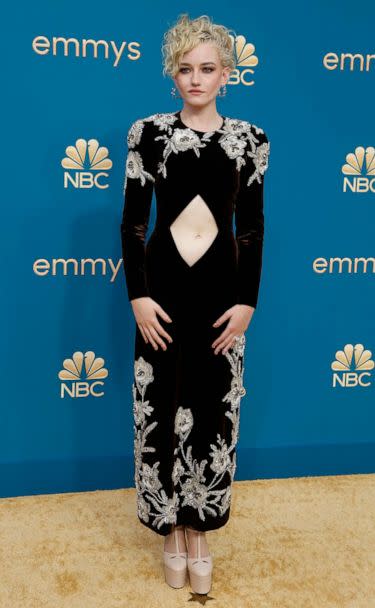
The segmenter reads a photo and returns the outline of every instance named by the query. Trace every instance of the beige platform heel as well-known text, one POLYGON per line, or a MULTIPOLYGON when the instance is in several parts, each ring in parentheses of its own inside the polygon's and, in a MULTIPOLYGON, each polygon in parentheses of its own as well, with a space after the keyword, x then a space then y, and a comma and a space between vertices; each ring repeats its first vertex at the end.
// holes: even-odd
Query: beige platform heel
POLYGON ((180 588, 184 586, 186 582, 187 572, 187 552, 181 552, 179 547, 178 534, 175 526, 174 531, 174 539, 176 547, 176 552, 168 552, 164 550, 163 555, 165 578, 166 582, 173 588, 180 588))
POLYGON ((197 531, 198 550, 198 554, 197 558, 187 558, 187 565, 192 589, 196 593, 205 594, 209 592, 211 588, 213 564, 212 555, 201 557, 201 539, 202 533, 197 531))

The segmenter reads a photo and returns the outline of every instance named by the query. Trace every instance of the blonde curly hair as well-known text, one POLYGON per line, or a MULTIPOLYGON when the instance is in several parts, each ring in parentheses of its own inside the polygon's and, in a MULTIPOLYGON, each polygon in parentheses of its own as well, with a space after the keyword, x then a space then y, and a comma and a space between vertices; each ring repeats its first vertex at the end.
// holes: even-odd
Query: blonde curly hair
POLYGON ((163 37, 162 53, 163 59, 163 76, 168 75, 173 78, 177 73, 179 68, 179 64, 184 53, 189 51, 202 42, 211 42, 215 44, 218 50, 219 55, 223 67, 235 68, 236 64, 234 50, 234 42, 236 35, 232 36, 229 32, 233 31, 224 26, 213 23, 209 16, 203 15, 191 20, 186 12, 179 16, 176 24, 166 31, 163 37))

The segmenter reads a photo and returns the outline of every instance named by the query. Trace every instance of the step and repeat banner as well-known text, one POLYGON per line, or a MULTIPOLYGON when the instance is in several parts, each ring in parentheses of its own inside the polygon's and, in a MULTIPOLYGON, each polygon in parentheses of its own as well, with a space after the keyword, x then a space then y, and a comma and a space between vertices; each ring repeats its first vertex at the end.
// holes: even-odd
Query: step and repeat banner
MULTIPOLYGON (((296 0, 228 4, 223 1, 167 5, 163 2, 50 2, 38 1, 11 5, 3 19, 2 210, 2 389, 0 434, 1 496, 128 487, 133 487, 133 419, 131 385, 133 379, 134 315, 127 299, 120 236, 128 129, 134 120, 154 113, 181 110, 181 100, 172 96, 173 80, 162 75, 162 36, 184 11, 192 18, 205 14, 234 31, 237 64, 229 79, 226 96, 216 99, 220 114, 245 119, 264 129, 270 141, 269 168, 265 176, 265 228, 263 272, 258 304, 247 333, 244 381, 247 393, 242 402, 236 479, 367 472, 375 471, 374 355, 375 351, 374 273, 375 269, 375 128, 372 108, 375 90, 374 3, 367 0, 353 13, 351 2, 301 3, 296 0)), ((155 203, 153 199, 149 234, 155 222, 155 203)))

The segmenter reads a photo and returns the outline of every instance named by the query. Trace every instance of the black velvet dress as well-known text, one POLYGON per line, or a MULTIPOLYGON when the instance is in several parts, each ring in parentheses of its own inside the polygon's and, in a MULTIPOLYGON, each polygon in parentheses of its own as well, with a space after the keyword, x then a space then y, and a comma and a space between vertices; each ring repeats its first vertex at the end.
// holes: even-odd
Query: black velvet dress
POLYGON ((227 353, 214 354, 212 343, 226 327, 227 322, 215 328, 213 322, 234 304, 246 304, 256 308, 261 274, 264 227, 263 200, 264 174, 268 166, 270 144, 263 130, 246 121, 222 116, 222 128, 209 132, 198 131, 185 126, 178 111, 173 113, 158 113, 135 121, 130 127, 127 138, 128 148, 124 189, 124 206, 121 227, 122 253, 129 300, 147 296, 152 298, 171 316, 172 324, 158 316, 159 322, 172 337, 172 343, 163 338, 168 348, 155 350, 150 342, 146 343, 137 324, 136 330, 133 386, 135 482, 137 494, 137 514, 141 523, 163 536, 171 532, 173 525, 187 525, 201 531, 213 530, 224 526, 229 519, 232 483, 236 468, 236 446, 239 434, 240 402, 246 391, 243 385, 245 334, 241 333, 227 353), (217 233, 208 249, 190 266, 182 256, 169 227, 198 193, 200 203, 216 222, 217 233), (154 228, 146 244, 146 235, 154 189, 157 214, 154 228))

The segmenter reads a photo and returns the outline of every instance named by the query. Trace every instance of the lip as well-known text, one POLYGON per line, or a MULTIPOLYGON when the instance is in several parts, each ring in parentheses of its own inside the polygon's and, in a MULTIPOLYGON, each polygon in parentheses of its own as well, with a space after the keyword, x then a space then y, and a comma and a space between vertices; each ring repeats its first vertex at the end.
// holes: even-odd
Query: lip
POLYGON ((196 90, 192 89, 194 90, 189 90, 190 93, 195 94, 200 94, 204 92, 200 90, 196 90))

